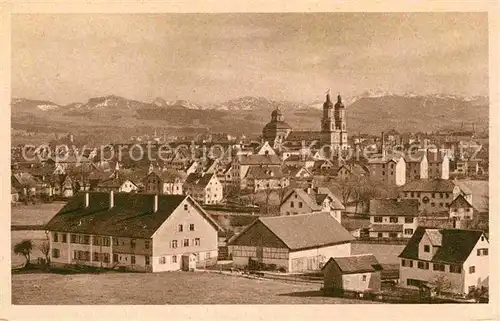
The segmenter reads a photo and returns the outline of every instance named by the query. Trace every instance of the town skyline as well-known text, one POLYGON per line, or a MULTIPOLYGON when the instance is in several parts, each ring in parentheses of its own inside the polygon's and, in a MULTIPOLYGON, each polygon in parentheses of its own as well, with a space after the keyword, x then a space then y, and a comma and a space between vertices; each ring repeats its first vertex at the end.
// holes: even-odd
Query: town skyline
POLYGON ((86 101, 90 98, 115 95, 141 101, 152 101, 158 97, 168 100, 185 100, 203 103, 215 103, 245 96, 265 97, 272 100, 310 102, 322 99, 328 87, 335 96, 339 92, 344 96, 360 95, 367 90, 377 89, 397 94, 408 92, 424 95, 441 93, 462 96, 488 96, 488 30, 486 14, 476 13, 368 13, 315 13, 311 14, 176 14, 142 15, 17 15, 13 17, 12 96, 51 101, 60 104, 86 101), (49 56, 60 56, 66 59, 54 60, 49 56))

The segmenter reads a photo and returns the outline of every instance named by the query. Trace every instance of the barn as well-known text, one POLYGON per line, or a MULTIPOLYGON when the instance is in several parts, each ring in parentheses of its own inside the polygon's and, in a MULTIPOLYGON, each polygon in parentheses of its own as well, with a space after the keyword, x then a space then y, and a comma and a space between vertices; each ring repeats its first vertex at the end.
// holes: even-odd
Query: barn
POLYGON ((302 214, 290 216, 260 217, 241 232, 229 241, 229 250, 232 256, 234 266, 242 268, 256 266, 260 269, 264 268, 285 270, 287 272, 302 272, 319 270, 330 257, 349 256, 351 252, 351 242, 354 238, 329 212, 322 213, 302 214))

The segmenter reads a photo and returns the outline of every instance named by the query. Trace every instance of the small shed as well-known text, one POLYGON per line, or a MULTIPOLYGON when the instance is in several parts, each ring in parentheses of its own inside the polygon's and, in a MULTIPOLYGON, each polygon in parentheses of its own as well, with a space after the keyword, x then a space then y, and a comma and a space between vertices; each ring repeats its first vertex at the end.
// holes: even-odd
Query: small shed
POLYGON ((324 289, 328 291, 343 291, 343 290, 359 292, 374 291, 380 290, 381 284, 381 273, 382 267, 373 254, 363 254, 354 256, 330 258, 322 269, 324 274, 324 289))

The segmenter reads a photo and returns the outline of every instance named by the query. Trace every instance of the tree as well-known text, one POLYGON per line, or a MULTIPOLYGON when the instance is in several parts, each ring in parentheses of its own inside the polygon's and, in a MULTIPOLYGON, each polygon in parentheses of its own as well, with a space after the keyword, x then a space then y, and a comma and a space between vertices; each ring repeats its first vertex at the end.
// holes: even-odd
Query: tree
POLYGON ((50 243, 47 235, 47 239, 42 242, 42 243, 39 247, 40 250, 45 257, 45 259, 48 266, 50 263, 50 243))
POLYGON ((269 203, 271 194, 276 191, 271 187, 269 187, 263 190, 263 191, 265 195, 265 214, 268 214, 269 212, 269 203))
POLYGON ((435 291, 437 295, 439 295, 444 292, 446 292, 451 289, 452 285, 450 281, 447 279, 445 275, 439 275, 430 281, 429 284, 430 288, 434 290, 435 291))
POLYGON ((17 255, 22 255, 24 256, 26 260, 25 267, 29 266, 30 262, 30 258, 31 252, 33 248, 33 244, 31 240, 24 240, 19 243, 17 243, 14 247, 14 253, 17 255))

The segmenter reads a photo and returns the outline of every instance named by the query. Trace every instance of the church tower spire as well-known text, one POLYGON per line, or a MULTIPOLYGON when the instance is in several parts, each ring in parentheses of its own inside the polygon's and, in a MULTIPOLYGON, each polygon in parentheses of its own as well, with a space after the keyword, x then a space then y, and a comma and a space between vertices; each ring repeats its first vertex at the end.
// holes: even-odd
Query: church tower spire
POLYGON ((326 94, 326 100, 323 105, 323 114, 321 122, 321 131, 325 133, 330 132, 335 129, 334 118, 333 116, 334 106, 330 98, 330 90, 328 90, 326 94))

